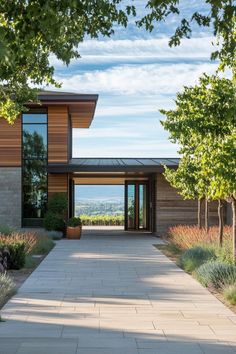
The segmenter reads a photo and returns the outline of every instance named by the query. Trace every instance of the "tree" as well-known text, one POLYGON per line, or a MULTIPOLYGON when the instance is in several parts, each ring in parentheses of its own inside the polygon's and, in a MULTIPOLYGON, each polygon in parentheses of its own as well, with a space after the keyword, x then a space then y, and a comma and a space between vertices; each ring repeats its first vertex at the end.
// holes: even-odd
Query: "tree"
POLYGON ((218 209, 220 225, 220 237, 219 242, 221 246, 223 241, 222 210, 222 200, 231 201, 233 218, 232 219, 232 229, 233 251, 234 256, 236 259, 236 125, 231 133, 221 138, 213 139, 206 145, 202 145, 200 149, 202 154, 201 167, 210 177, 209 182, 209 190, 211 198, 220 200, 218 209))
POLYGON ((198 184, 198 178, 199 166, 195 162, 192 156, 185 154, 182 159, 181 159, 177 170, 170 169, 165 167, 164 175, 167 180, 173 187, 177 189, 180 195, 185 199, 198 199, 198 227, 202 229, 202 200, 204 197, 204 193, 197 188, 198 184))
MULTIPOLYGON (((166 120, 162 122, 163 126, 170 132, 170 137, 173 142, 177 142, 181 145, 180 152, 184 158, 191 156, 191 161, 194 161, 194 166, 198 167, 197 172, 195 189, 199 193, 204 193, 207 199, 215 200, 232 199, 233 219, 233 238, 235 241, 235 211, 236 167, 235 169, 236 157, 235 151, 236 137, 235 133, 236 125, 236 100, 233 81, 228 79, 205 75, 199 79, 199 85, 192 87, 185 87, 183 92, 177 94, 176 105, 176 109, 167 111, 161 109, 161 112, 167 116, 166 120)), ((222 223, 221 202, 219 202, 219 236, 220 244, 222 244, 222 223)), ((180 170, 181 177, 188 172, 180 170)))
MULTIPOLYGON (((115 25, 127 26, 129 16, 136 15, 135 5, 122 7, 122 0, 102 0, 90 1, 68 0, 30 0, 1 0, 0 5, 0 63, 0 116, 5 118, 12 125, 18 114, 25 110, 25 103, 31 101, 37 102, 37 89, 31 88, 51 84, 59 87, 59 83, 54 80, 54 67, 50 63, 49 59, 52 54, 68 66, 72 59, 80 57, 78 47, 85 37, 96 38, 100 35, 106 37, 112 36, 115 25)), ((212 28, 214 36, 218 38, 221 43, 217 50, 212 54, 212 59, 219 58, 223 66, 235 67, 236 39, 235 18, 236 8, 231 0, 205 0, 201 2, 209 7, 209 14, 204 14, 200 12, 194 12, 189 19, 183 17, 170 41, 170 45, 179 45, 183 37, 190 38, 192 30, 191 26, 195 21, 199 26, 212 28)), ((148 31, 152 31, 157 22, 163 21, 171 15, 180 15, 179 0, 148 0, 145 8, 150 12, 145 16, 136 22, 139 27, 144 26, 148 31)))
POLYGON ((30 87, 46 84, 59 85, 53 78, 54 68, 48 60, 52 54, 64 63, 68 65, 73 58, 79 58, 78 46, 83 40, 85 36, 95 38, 101 35, 106 37, 111 36, 115 23, 126 27, 129 13, 135 14, 133 6, 126 6, 124 10, 120 9, 121 0, 80 1, 76 0, 30 0, 1 0, 0 5, 0 58, 1 62, 0 69, 0 116, 4 117, 9 123, 13 123, 19 113, 25 109, 24 104, 29 101, 36 101, 38 91, 30 87))

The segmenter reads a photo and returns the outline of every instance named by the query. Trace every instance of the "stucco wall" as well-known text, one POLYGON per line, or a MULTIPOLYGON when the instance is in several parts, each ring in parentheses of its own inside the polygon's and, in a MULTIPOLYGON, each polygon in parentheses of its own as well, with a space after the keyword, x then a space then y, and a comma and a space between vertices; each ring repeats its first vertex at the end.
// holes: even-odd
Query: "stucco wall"
POLYGON ((2 224, 12 226, 17 228, 21 227, 21 168, 17 167, 0 167, 0 225, 2 224))

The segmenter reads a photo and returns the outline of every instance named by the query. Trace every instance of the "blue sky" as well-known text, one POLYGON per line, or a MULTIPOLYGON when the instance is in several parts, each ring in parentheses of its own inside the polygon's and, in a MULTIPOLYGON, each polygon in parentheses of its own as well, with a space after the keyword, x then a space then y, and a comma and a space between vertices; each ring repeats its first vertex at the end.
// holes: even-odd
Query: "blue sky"
MULTIPOLYGON (((75 157, 177 157, 177 147, 168 140, 168 135, 160 124, 161 115, 158 109, 174 107, 174 100, 176 93, 185 85, 194 84, 203 72, 214 73, 217 67, 215 62, 210 61, 210 54, 213 49, 211 32, 196 27, 193 34, 193 38, 189 40, 185 39, 180 47, 174 48, 168 48, 168 40, 180 19, 173 16, 164 23, 158 25, 154 32, 150 34, 141 29, 136 28, 132 19, 127 29, 116 27, 116 34, 109 39, 87 40, 80 45, 79 50, 82 58, 72 62, 68 68, 62 65, 52 57, 52 62, 56 67, 56 77, 62 84, 62 90, 72 92, 89 93, 99 93, 99 99, 93 123, 89 129, 75 129, 73 133, 74 140, 73 153, 75 157)), ((187 17, 195 10, 199 10, 199 1, 189 1, 185 0, 180 2, 182 11, 187 17)), ((143 14, 145 1, 135 1, 139 14, 143 14)), ((208 9, 203 7, 202 11, 208 12, 208 9)))

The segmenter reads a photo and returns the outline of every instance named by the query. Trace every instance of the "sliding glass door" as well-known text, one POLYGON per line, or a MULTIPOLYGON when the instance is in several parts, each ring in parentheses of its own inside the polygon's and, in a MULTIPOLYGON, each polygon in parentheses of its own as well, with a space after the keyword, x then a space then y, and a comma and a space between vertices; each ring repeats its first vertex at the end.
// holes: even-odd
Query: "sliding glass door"
POLYGON ((127 181, 125 185, 125 230, 148 230, 148 186, 147 182, 133 182, 127 181))

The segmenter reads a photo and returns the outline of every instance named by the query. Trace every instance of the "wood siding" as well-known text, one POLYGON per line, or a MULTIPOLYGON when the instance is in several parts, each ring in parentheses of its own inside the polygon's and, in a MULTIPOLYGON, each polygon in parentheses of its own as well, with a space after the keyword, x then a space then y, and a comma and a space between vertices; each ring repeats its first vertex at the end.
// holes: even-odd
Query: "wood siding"
POLYGON ((49 106, 48 109, 48 163, 66 163, 68 160, 68 148, 69 127, 68 110, 66 106, 55 105, 57 106, 49 106))
POLYGON ((17 167, 21 166, 21 119, 19 118, 15 121, 14 125, 10 125, 4 118, 0 118, 0 166, 17 167))
POLYGON ((48 194, 49 198, 55 193, 67 193, 68 195, 68 175, 66 174, 48 174, 48 194))
POLYGON ((80 102, 76 105, 70 107, 71 120, 73 129, 74 128, 89 128, 90 125, 93 119, 93 117, 96 105, 96 102, 92 101, 89 102, 80 102))
MULTIPOLYGON (((193 200, 183 200, 181 196, 176 192, 178 191, 169 185, 162 173, 157 174, 156 183, 156 199, 155 203, 156 215, 156 232, 160 235, 167 232, 169 227, 180 224, 197 224, 197 201, 193 200)), ((210 225, 215 225, 218 223, 217 210, 217 202, 212 202, 209 206, 209 217, 210 225)))

